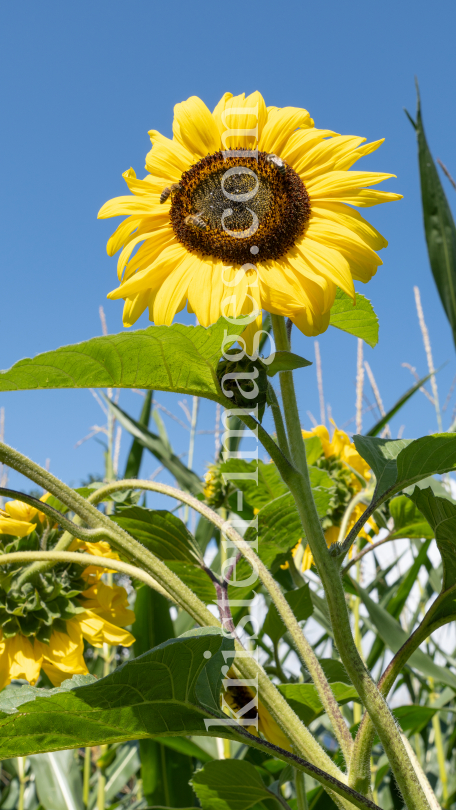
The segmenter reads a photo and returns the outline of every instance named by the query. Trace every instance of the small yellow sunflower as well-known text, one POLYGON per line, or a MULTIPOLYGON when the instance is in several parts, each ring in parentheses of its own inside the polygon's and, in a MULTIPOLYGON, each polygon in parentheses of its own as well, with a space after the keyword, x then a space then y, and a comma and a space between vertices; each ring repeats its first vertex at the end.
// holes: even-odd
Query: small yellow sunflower
POLYGON ((355 300, 353 280, 368 282, 382 263, 376 252, 388 243, 352 206, 366 207, 401 198, 398 194, 367 188, 395 175, 350 170, 355 161, 379 148, 381 140, 366 144, 365 138, 341 135, 326 129, 317 129, 306 109, 267 107, 259 91, 247 97, 226 92, 212 113, 200 98, 194 96, 174 107, 173 138, 169 140, 154 129, 149 133, 153 146, 146 159, 147 176, 141 181, 130 168, 123 176, 132 195, 117 197, 104 204, 98 217, 127 216, 108 241, 107 250, 110 256, 122 248, 117 264, 120 286, 108 295, 109 299, 124 299, 123 325, 132 325, 148 307, 151 322, 169 325, 185 304, 203 326, 212 324, 221 316, 250 318, 249 341, 261 322, 260 310, 289 317, 305 335, 316 335, 326 330, 337 286, 355 300))
MULTIPOLYGON (((84 658, 84 639, 97 648, 104 644, 130 646, 135 638, 124 628, 135 621, 134 612, 129 609, 127 592, 123 587, 106 585, 100 578, 111 569, 89 566, 83 570, 80 581, 69 580, 67 591, 59 590, 63 580, 61 574, 51 582, 41 582, 41 588, 30 587, 15 596, 20 607, 23 624, 14 622, 14 594, 5 592, 0 586, 0 618, 3 624, 0 628, 0 690, 14 679, 24 679, 34 685, 42 669, 55 687, 74 674, 87 674, 88 670, 84 658), (37 637, 43 629, 43 619, 46 626, 50 628, 47 641, 37 637), (71 590, 72 582, 79 587, 71 590), (26 635, 19 631, 25 629, 26 635)), ((38 525, 32 521, 38 511, 18 501, 5 503, 5 509, 0 516, 0 535, 21 538, 28 536, 38 525)), ((74 540, 70 550, 79 549, 87 553, 112 559, 120 559, 106 542, 91 543, 74 540)))
MULTIPOLYGON (((336 484, 337 502, 333 507, 333 514, 329 520, 331 524, 325 528, 323 523, 325 537, 328 547, 338 541, 340 527, 345 509, 352 497, 363 488, 363 480, 367 483, 372 475, 369 466, 356 450, 355 446, 344 431, 335 428, 331 440, 327 428, 323 425, 318 425, 311 431, 302 431, 303 437, 308 438, 316 436, 321 440, 323 463, 319 465, 327 469, 336 484)), ((303 551, 300 539, 292 551, 293 558, 300 563, 300 567, 302 571, 310 569, 313 563, 313 557, 308 544, 303 551)), ((355 505, 351 513, 347 528, 347 533, 351 530, 357 521, 365 511, 364 505, 360 503, 355 505)), ((371 537, 367 532, 367 527, 377 535, 378 527, 372 517, 367 520, 366 526, 359 532, 359 537, 372 542, 371 537)), ((287 568, 289 563, 285 563, 281 568, 287 568)))

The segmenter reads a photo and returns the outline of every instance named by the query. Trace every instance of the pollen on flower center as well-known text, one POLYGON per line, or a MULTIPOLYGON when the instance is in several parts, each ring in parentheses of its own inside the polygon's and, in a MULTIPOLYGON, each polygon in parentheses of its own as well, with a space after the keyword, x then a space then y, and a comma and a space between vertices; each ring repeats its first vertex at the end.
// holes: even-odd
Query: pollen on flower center
POLYGON ((202 159, 182 175, 180 182, 172 197, 170 216, 173 229, 177 238, 189 251, 219 259, 228 263, 243 264, 257 260, 278 259, 290 249, 304 230, 310 215, 309 197, 301 179, 291 167, 265 152, 258 152, 258 158, 236 156, 225 158, 223 152, 217 152, 202 159))

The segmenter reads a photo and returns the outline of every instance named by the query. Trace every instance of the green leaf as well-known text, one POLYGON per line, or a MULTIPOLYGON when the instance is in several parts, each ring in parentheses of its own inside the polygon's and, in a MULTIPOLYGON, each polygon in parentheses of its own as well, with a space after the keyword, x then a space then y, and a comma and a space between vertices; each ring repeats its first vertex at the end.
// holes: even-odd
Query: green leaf
POLYGON ((226 476, 226 481, 230 481, 235 487, 244 493, 245 499, 251 507, 260 509, 273 500, 289 491, 287 486, 283 481, 277 468, 273 463, 265 463, 260 460, 253 460, 249 462, 242 459, 232 458, 222 463, 220 468, 223 476, 226 476), (252 476, 248 478, 235 477, 236 473, 252 476))
POLYGON ((391 409, 366 433, 366 436, 376 437, 381 431, 406 403, 434 374, 429 374, 419 380, 419 381, 404 393, 391 409))
MULTIPOLYGON (((304 538, 304 531, 291 493, 287 493, 272 501, 260 510, 258 517, 258 531, 252 525, 246 532, 245 539, 249 541, 253 540, 258 532, 259 537, 258 551, 259 555, 266 566, 270 567, 278 554, 285 554, 293 548, 299 540, 304 538)), ((319 516, 324 517, 327 511, 333 490, 333 482, 327 472, 315 467, 310 467, 309 471, 314 498, 319 516)))
POLYGON ((431 488, 424 489, 416 488, 410 497, 432 528, 442 558, 443 568, 443 574, 442 591, 446 591, 456 586, 456 505, 446 498, 436 497, 431 488))
POLYGON ((193 537, 183 522, 174 514, 165 510, 153 510, 139 506, 132 506, 121 509, 117 514, 112 516, 112 520, 157 556, 164 561, 176 560, 200 565, 201 555, 193 537))
POLYGON ((428 724, 438 709, 427 706, 410 704, 396 707, 392 710, 394 715, 398 721, 403 731, 409 731, 412 733, 420 733, 428 724))
POLYGON ((267 375, 272 378, 277 373, 283 371, 290 371, 312 365, 311 362, 291 352, 283 350, 275 351, 274 359, 270 364, 265 363, 267 375))
MULTIPOLYGON (((204 719, 220 715, 219 700, 224 662, 223 654, 234 649, 233 639, 223 637, 217 628, 206 628, 166 642, 140 657, 125 663, 108 676, 89 685, 70 690, 42 690, 27 686, 29 699, 8 713, 3 710, 0 714, 0 759, 68 748, 82 747, 167 735, 183 736, 207 734, 204 719), (203 653, 212 653, 207 659, 203 653)), ((211 732, 216 736, 229 736, 231 732, 227 727, 217 726, 211 732)))
MULTIPOLYGON (((30 390, 64 388, 139 388, 173 392, 204 397, 218 402, 221 396, 215 370, 221 355, 223 341, 227 332, 234 343, 244 329, 242 325, 230 324, 228 331, 226 320, 222 317, 215 325, 206 329, 200 326, 185 326, 177 323, 170 326, 154 326, 141 330, 94 338, 84 342, 64 347, 19 361, 10 369, 0 373, 0 391, 30 390)), ((229 340, 225 340, 224 350, 231 345, 229 340)))
MULTIPOLYGON (((138 478, 140 470, 144 448, 144 445, 135 437, 134 437, 127 460, 123 479, 138 478)), ((147 429, 149 425, 152 403, 153 391, 149 390, 145 392, 145 397, 138 424, 143 428, 147 429)))
POLYGON ((388 440, 358 435, 354 436, 354 442, 357 450, 368 463, 376 475, 377 483, 374 495, 375 502, 387 493, 389 496, 429 476, 446 473, 454 469, 456 465, 456 435, 451 433, 442 433, 423 437, 416 440, 388 440))
POLYGON ((35 777, 35 785, 39 801, 45 810, 83 810, 84 806, 82 799, 82 785, 81 774, 76 761, 74 752, 66 750, 34 755, 30 760, 30 765, 35 777))
MULTIPOLYGON (((313 611, 313 606, 310 594, 310 589, 308 583, 298 589, 292 590, 284 594, 285 598, 292 609, 295 616, 298 621, 303 621, 308 619, 311 615, 313 611)), ((286 632, 286 628, 273 602, 269 608, 263 627, 263 632, 268 635, 273 642, 277 643, 286 632)))
POLYGON ((307 461, 308 465, 313 465, 318 458, 322 455, 323 449, 321 441, 318 436, 314 435, 314 436, 305 437, 304 440, 306 452, 307 461))
POLYGON ((417 84, 417 117, 416 122, 412 122, 415 128, 417 136, 423 215, 425 232, 430 264, 436 285, 453 334, 453 338, 456 344, 456 229, 453 217, 425 136, 421 113, 419 90, 417 84))
POLYGON ((344 292, 339 288, 337 288, 335 301, 331 309, 329 324, 362 339, 371 346, 374 347, 378 341, 378 319, 370 301, 360 294, 356 293, 356 305, 354 305, 352 299, 344 292))
POLYGON ((394 520, 393 538, 434 538, 434 532, 413 501, 405 495, 401 495, 392 499, 389 505, 390 512, 394 520))
POLYGON ((247 810, 262 800, 271 798, 271 794, 267 789, 257 771, 253 765, 242 760, 228 759, 208 763, 199 771, 194 774, 191 784, 204 810, 247 810))
POLYGON ((202 491, 203 486, 198 476, 193 471, 188 469, 176 455, 172 451, 168 443, 164 442, 161 437, 153 433, 130 416, 111 400, 104 396, 102 391, 102 395, 113 414, 118 421, 129 433, 135 437, 142 446, 150 451, 173 476, 181 487, 189 491, 195 495, 202 491))
MULTIPOLYGON (((306 726, 324 712, 316 687, 311 683, 303 684, 282 684, 278 686, 279 690, 306 726)), ((340 682, 334 682, 330 684, 333 693, 339 703, 343 704, 354 700, 359 702, 359 697, 354 686, 340 682)))

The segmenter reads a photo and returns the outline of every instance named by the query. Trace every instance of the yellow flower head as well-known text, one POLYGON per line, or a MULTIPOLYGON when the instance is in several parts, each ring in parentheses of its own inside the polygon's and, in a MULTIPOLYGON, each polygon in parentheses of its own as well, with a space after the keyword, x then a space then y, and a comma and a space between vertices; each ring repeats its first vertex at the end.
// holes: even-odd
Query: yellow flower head
POLYGON ((399 199, 400 195, 369 188, 394 175, 350 170, 357 160, 380 147, 382 140, 367 144, 362 137, 340 135, 328 129, 317 129, 306 109, 267 107, 259 91, 247 97, 225 93, 211 114, 202 100, 194 96, 174 107, 173 138, 169 140, 154 129, 149 134, 153 146, 146 159, 147 176, 141 181, 130 168, 123 176, 132 194, 112 199, 100 209, 99 217, 127 216, 107 242, 109 256, 121 249, 118 264, 119 287, 107 297, 124 300, 124 326, 131 326, 148 307, 150 320, 167 325, 186 304, 204 327, 213 323, 221 316, 252 315, 261 310, 288 316, 305 335, 316 335, 326 330, 337 286, 355 299, 353 280, 368 282, 382 262, 376 252, 388 243, 351 205, 364 207, 399 199))
MULTIPOLYGON (((111 571, 93 566, 86 567, 81 574, 65 565, 42 576, 36 588, 27 584, 18 589, 10 588, 7 600, 5 591, 0 587, 0 690, 14 679, 25 679, 34 685, 43 669, 55 687, 74 674, 83 674, 88 672, 84 657, 84 639, 97 648, 104 644, 130 646, 135 638, 124 628, 133 623, 135 616, 128 606, 128 597, 124 587, 108 585, 101 581, 101 574, 111 571), (14 610, 16 602, 21 608, 20 614, 14 610), (52 622, 42 620, 46 613, 52 622)), ((15 500, 5 505, 5 511, 0 516, 0 532, 19 538, 29 535, 37 525, 31 522, 38 511, 15 500)), ((106 542, 90 543, 75 540, 70 548, 97 556, 120 559, 106 542)))

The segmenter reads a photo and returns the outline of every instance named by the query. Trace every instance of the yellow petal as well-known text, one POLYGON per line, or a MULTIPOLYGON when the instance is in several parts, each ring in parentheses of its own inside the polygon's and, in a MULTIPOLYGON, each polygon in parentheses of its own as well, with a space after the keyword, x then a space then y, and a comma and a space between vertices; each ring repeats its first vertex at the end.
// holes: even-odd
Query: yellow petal
MULTIPOLYGON (((301 285, 314 302, 313 308, 321 312, 325 312, 332 307, 335 298, 336 290, 336 285, 328 269, 321 261, 318 263, 312 263, 312 259, 300 252, 294 247, 287 255, 287 262, 291 266, 301 285)), ((351 281, 351 277, 348 271, 348 274, 351 281)))
POLYGON ((377 172, 362 172, 352 171, 348 172, 338 171, 331 171, 325 174, 318 176, 305 183, 307 190, 312 200, 327 197, 338 196, 339 194, 349 192, 382 182, 387 179, 395 177, 395 175, 377 172))
POLYGON ((108 241, 107 246, 107 252, 109 256, 113 256, 125 243, 126 239, 143 223, 144 219, 142 216, 129 216, 122 222, 121 222, 108 241))
POLYGON ((122 174, 122 175, 130 191, 137 196, 150 195, 154 196, 157 206, 160 202, 160 192, 155 192, 153 181, 151 175, 147 175, 143 180, 138 179, 134 170, 131 168, 122 174))
POLYGON ((30 523, 20 520, 15 520, 0 514, 0 534, 10 535, 14 537, 24 537, 30 534, 36 527, 36 523, 30 523))
POLYGON ((323 425, 319 425, 314 427, 311 431, 302 430, 302 434, 304 438, 310 438, 316 435, 320 439, 325 457, 327 458, 332 455, 332 451, 329 433, 327 428, 323 425))
POLYGON ((277 108, 269 112, 266 124, 263 129, 259 145, 260 150, 279 155, 280 155, 288 140, 295 130, 303 128, 309 128, 313 126, 313 122, 307 110, 293 107, 286 107, 281 109, 277 108))
POLYGON ((305 237, 300 243, 304 251, 307 242, 310 237, 317 249, 319 244, 321 249, 332 248, 346 259, 349 264, 353 277, 362 280, 368 280, 377 272, 377 267, 383 263, 376 252, 371 249, 361 238, 344 226, 336 223, 329 223, 329 228, 322 221, 311 221, 305 237), (363 278, 358 278, 361 271, 363 278))
POLYGON ((336 162, 334 168, 340 170, 348 170, 358 159, 375 151, 382 145, 385 139, 384 138, 374 142, 368 143, 355 149, 345 156, 339 158, 336 162))
POLYGON ((148 267, 135 273, 132 277, 125 281, 120 287, 108 294, 108 298, 114 300, 122 298, 132 297, 139 292, 153 289, 160 285, 163 281, 182 261, 188 254, 186 250, 179 244, 174 243, 162 250, 158 258, 148 267))
POLYGON ((196 315, 200 324, 206 328, 217 321, 221 314, 221 303, 224 291, 224 287, 222 279, 223 266, 222 262, 216 261, 206 260, 201 260, 199 269, 190 282, 188 290, 188 298, 191 309, 196 315))
POLYGON ((365 138, 350 136, 341 136, 339 135, 317 144, 307 152, 305 156, 299 163, 298 172, 307 186, 311 178, 324 174, 334 169, 336 162, 362 143, 366 140, 365 138))
POLYGON ((330 312, 322 313, 313 311, 309 306, 297 312, 290 315, 292 321, 302 333, 309 337, 316 336, 325 332, 329 325, 330 316, 330 312))
POLYGON ((38 679, 41 667, 42 659, 42 655, 37 642, 33 643, 30 639, 19 634, 8 640, 7 649, 9 660, 10 679, 24 679, 33 685, 38 679))
MULTIPOLYGON (((155 229, 153 233, 138 249, 135 254, 131 257, 124 270, 123 279, 124 282, 132 276, 137 271, 149 269, 152 265, 160 256, 163 250, 172 245, 176 245, 177 241, 174 233, 170 225, 155 229)), ((118 275, 119 281, 122 275, 118 275)))
POLYGON ((107 643, 113 645, 131 646, 135 639, 129 632, 124 629, 113 624, 98 616, 91 611, 79 615, 77 621, 80 629, 85 639, 91 644, 96 647, 102 647, 103 643, 107 643))
POLYGON ((151 130, 149 133, 153 147, 146 156, 146 168, 152 176, 152 180, 156 185, 161 178, 163 184, 162 189, 171 183, 179 182, 181 175, 190 168, 195 161, 195 156, 177 141, 169 139, 163 136, 155 130, 151 130))
POLYGON ((31 522, 37 513, 38 509, 20 501, 15 500, 6 502, 3 510, 13 519, 21 521, 31 522))
POLYGON ((107 201, 101 208, 98 213, 98 219, 109 218, 114 216, 137 215, 143 215, 150 216, 155 213, 163 215, 163 209, 157 205, 156 195, 146 195, 140 196, 131 195, 129 196, 120 196, 107 201))
POLYGON ((2 639, 0 642, 0 691, 11 682, 10 665, 10 658, 8 652, 9 645, 10 639, 6 640, 2 639))
POLYGON ((143 313, 149 304, 151 294, 149 290, 138 294, 132 298, 128 298, 125 300, 122 319, 124 327, 128 328, 136 323, 136 322, 143 313))
POLYGON ((313 128, 296 131, 290 136, 286 144, 281 151, 281 157, 287 161, 295 169, 300 166, 301 162, 305 161, 307 152, 316 144, 321 143, 325 138, 337 135, 333 131, 313 128))
POLYGON ((234 97, 229 94, 225 94, 213 112, 213 116, 220 134, 222 150, 238 149, 251 150, 256 149, 264 126, 267 120, 267 110, 263 98, 257 90, 246 98, 244 94, 234 97))
POLYGON ((312 206, 312 219, 320 218, 326 222, 329 228, 332 222, 343 225, 358 235, 372 249, 377 251, 387 246, 389 242, 368 222, 363 218, 359 212, 349 207, 343 203, 335 202, 318 202, 312 206))
POLYGON ((203 101, 196 96, 192 96, 184 102, 175 105, 174 110, 173 132, 174 138, 190 152, 201 158, 218 151, 220 147, 220 136, 214 118, 203 101))
POLYGON ((170 325, 176 313, 182 309, 185 305, 189 285, 195 273, 197 273, 201 262, 200 258, 192 254, 186 252, 181 261, 162 283, 158 291, 155 299, 153 311, 155 324, 160 325, 170 325))

